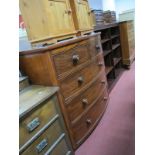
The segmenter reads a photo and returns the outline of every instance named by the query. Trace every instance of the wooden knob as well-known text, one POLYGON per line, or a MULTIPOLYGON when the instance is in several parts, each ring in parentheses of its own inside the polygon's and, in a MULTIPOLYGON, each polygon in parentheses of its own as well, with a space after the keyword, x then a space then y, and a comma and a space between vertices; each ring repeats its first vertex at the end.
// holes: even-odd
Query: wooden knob
POLYGON ((81 84, 82 84, 84 80, 82 76, 81 75, 78 79, 78 83, 81 84))
POLYGON ((104 97, 104 101, 107 101, 108 99, 108 97, 104 97))
POLYGON ((99 62, 98 64, 99 66, 103 66, 103 62, 99 62))
POLYGON ((96 49, 99 50, 100 48, 100 46, 98 45, 96 45, 96 49))
POLYGON ((74 55, 72 56, 73 64, 77 64, 80 58, 79 59, 79 55, 74 55))
POLYGON ((104 80, 102 80, 101 83, 104 84, 107 82, 104 80))
POLYGON ((85 99, 82 99, 82 102, 84 106, 87 105, 88 105, 88 101, 85 97, 85 99))
POLYGON ((91 125, 92 123, 91 119, 87 119, 86 121, 87 125, 91 125))

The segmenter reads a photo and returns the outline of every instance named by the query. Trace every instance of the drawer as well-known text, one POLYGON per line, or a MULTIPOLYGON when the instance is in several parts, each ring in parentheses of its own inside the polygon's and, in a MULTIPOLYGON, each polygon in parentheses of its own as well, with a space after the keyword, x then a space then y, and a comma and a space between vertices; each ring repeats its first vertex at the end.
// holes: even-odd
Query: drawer
POLYGON ((90 59, 90 57, 88 45, 88 41, 84 41, 84 42, 79 43, 77 46, 71 49, 61 52, 60 52, 57 54, 53 56, 53 58, 55 65, 56 71, 58 76, 66 72, 71 71, 71 70, 76 68, 90 59))
POLYGON ((89 40, 89 50, 92 57, 93 57, 102 52, 102 49, 100 41, 100 37, 98 36, 94 36, 96 37, 91 37, 89 40))
POLYGON ((73 74, 72 74, 66 78, 64 80, 60 81, 60 86, 63 97, 67 100, 67 98, 71 96, 78 91, 79 91, 96 77, 96 74, 97 76, 99 72, 103 69, 104 65, 104 64, 103 60, 102 55, 99 55, 96 59, 92 61, 93 62, 79 71, 73 74))
MULTIPOLYGON (((21 154, 24 155, 44 155, 48 152, 53 152, 51 151, 58 152, 57 147, 60 149, 60 146, 62 147, 61 149, 65 148, 64 149, 65 152, 69 151, 69 146, 68 148, 67 143, 65 139, 65 135, 62 131, 60 123, 58 119, 42 134, 21 154), (59 142, 62 141, 61 143, 59 142)), ((63 151, 61 150, 58 151, 61 152, 63 153, 63 151)), ((53 153, 52 155, 54 155, 53 153)))
POLYGON ((97 98, 98 98, 99 94, 103 93, 104 89, 105 89, 106 81, 105 75, 103 71, 102 76, 99 77, 88 89, 83 92, 70 103, 67 106, 67 110, 68 116, 71 122, 72 122, 79 116, 88 109, 88 107, 94 103, 97 98))
POLYGON ((78 145, 79 145, 93 129, 97 122, 100 118, 106 107, 106 101, 103 99, 107 96, 104 94, 88 112, 88 113, 79 120, 73 127, 73 134, 74 140, 77 146, 78 145))
POLYGON ((53 97, 41 104, 38 108, 33 111, 27 116, 21 120, 20 119, 19 131, 19 135, 20 148, 23 145, 30 139, 40 130, 54 117, 57 113, 56 105, 54 104, 57 104, 57 100, 56 96, 53 96, 53 97))

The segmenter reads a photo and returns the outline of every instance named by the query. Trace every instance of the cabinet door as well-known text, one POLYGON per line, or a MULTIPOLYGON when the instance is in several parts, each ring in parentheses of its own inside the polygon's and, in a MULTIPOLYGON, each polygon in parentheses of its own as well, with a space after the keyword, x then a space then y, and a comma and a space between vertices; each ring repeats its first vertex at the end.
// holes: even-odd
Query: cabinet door
POLYGON ((48 9, 47 10, 48 15, 49 19, 49 29, 51 32, 51 33, 56 35, 59 34, 63 34, 61 33, 66 34, 72 32, 75 30, 73 20, 72 13, 69 2, 67 1, 69 0, 47 0, 48 9))
POLYGON ((90 11, 88 2, 85 0, 76 0, 77 2, 76 1, 77 8, 76 6, 77 10, 78 18, 79 26, 80 30, 92 29, 91 18, 91 13, 90 11))

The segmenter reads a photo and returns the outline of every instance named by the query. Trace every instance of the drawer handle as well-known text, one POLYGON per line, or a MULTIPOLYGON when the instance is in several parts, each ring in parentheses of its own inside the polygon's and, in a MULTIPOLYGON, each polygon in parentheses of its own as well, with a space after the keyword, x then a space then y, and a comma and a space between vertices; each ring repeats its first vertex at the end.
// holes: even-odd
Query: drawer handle
POLYGON ((100 50, 100 46, 98 45, 96 45, 96 49, 99 50, 100 50))
POLYGON ((40 153, 48 144, 47 140, 45 139, 43 139, 36 147, 38 153, 40 153))
POLYGON ((104 101, 107 101, 108 99, 108 97, 104 97, 104 101))
POLYGON ((86 121, 87 125, 91 125, 92 123, 91 119, 87 119, 86 121))
POLYGON ((99 66, 103 66, 103 62, 99 62, 98 64, 99 66))
POLYGON ((82 84, 84 80, 82 76, 81 75, 78 79, 78 83, 81 84, 82 84))
POLYGON ((73 64, 77 64, 80 58, 79 59, 79 55, 73 55, 72 60, 73 60, 73 64))
POLYGON ((72 13, 72 10, 65 10, 65 13, 68 14, 72 13))
POLYGON ((82 99, 82 102, 84 106, 87 105, 88 105, 88 101, 85 97, 85 99, 82 99))
POLYGON ((103 80, 102 79, 101 84, 105 84, 106 82, 107 81, 103 80))
POLYGON ((38 117, 34 119, 29 123, 28 122, 27 128, 29 132, 31 132, 39 126, 40 124, 39 118, 38 117))

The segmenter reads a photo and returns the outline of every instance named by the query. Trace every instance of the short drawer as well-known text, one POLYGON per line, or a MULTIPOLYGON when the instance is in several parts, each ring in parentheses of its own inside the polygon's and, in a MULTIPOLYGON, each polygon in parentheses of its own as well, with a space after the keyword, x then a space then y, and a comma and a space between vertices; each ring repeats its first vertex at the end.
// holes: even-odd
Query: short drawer
POLYGON ((89 40, 89 50, 92 57, 93 57, 102 52, 102 49, 99 36, 94 36, 96 37, 91 37, 89 40))
POLYGON ((52 152, 54 153, 51 155, 56 155, 59 150, 60 154, 57 154, 58 155, 65 155, 61 153, 69 151, 69 146, 68 148, 67 143, 65 137, 66 136, 62 131, 61 126, 59 120, 56 120, 48 129, 43 132, 43 134, 34 141, 23 153, 20 154, 25 155, 43 155, 48 154, 48 155, 52 152), (62 147, 60 150, 60 146, 62 147))
POLYGON ((76 92, 81 90, 84 86, 93 80, 99 72, 103 69, 104 65, 104 64, 103 60, 102 55, 100 55, 93 61, 91 61, 93 62, 79 71, 73 74, 72 74, 66 78, 61 81, 60 80, 60 85, 61 91, 65 99, 66 99, 71 96, 76 92))
POLYGON ((90 57, 88 45, 88 41, 83 41, 85 42, 82 42, 78 44, 73 48, 66 50, 62 51, 64 52, 59 52, 59 53, 53 56, 53 58, 55 65, 56 71, 58 76, 67 72, 71 70, 76 68, 90 59, 90 57))
POLYGON ((105 110, 106 106, 106 102, 107 98, 104 94, 88 112, 84 117, 83 117, 74 125, 73 130, 73 134, 74 140, 77 145, 79 145, 93 129, 97 122, 100 118, 102 114, 105 110))
POLYGON ((74 122, 75 119, 86 111, 90 106, 90 105, 94 104, 94 103, 98 97, 99 95, 103 94, 103 92, 105 88, 106 84, 106 80, 104 72, 102 73, 100 74, 102 74, 89 88, 83 92, 70 103, 67 106, 67 111, 69 118, 71 122, 74 122))
POLYGON ((56 103, 57 105, 57 100, 56 96, 53 96, 53 97, 49 99, 43 103, 36 109, 30 113, 29 114, 29 115, 25 117, 21 120, 20 119, 19 132, 19 137, 20 147, 26 143, 29 140, 40 130, 57 114, 56 103))

